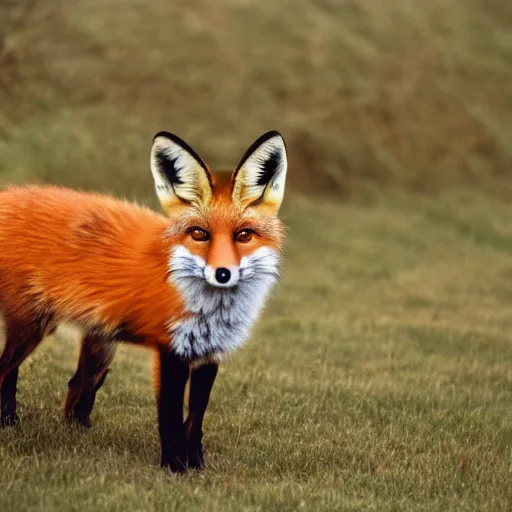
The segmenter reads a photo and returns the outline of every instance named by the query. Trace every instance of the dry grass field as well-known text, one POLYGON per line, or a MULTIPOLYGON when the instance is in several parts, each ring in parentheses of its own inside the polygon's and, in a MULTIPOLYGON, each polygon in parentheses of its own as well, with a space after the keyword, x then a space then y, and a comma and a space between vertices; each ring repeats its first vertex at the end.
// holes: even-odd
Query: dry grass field
POLYGON ((376 510, 509 510, 512 506, 512 337, 510 330, 512 296, 512 207, 473 193, 429 199, 395 195, 370 206, 313 201, 291 194, 284 212, 291 229, 282 281, 249 343, 221 368, 206 418, 207 471, 178 478, 158 469, 159 449, 149 354, 134 347, 123 347, 99 396, 90 432, 69 428, 61 417, 67 381, 74 371, 78 346, 66 330, 47 340, 21 368, 20 393, 22 423, 19 427, 0 432, 1 510, 376 510))

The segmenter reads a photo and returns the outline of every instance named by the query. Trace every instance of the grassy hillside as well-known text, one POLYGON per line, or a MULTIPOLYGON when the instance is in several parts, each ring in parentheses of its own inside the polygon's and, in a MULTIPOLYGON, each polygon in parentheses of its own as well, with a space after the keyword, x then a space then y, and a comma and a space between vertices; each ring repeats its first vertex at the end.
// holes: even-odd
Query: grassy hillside
POLYGON ((512 209, 479 195, 452 195, 433 200, 395 196, 370 207, 314 202, 291 196, 284 214, 292 230, 288 243, 283 279, 250 342, 222 367, 206 418, 207 471, 176 478, 157 469, 159 448, 148 353, 124 346, 99 397, 91 431, 85 433, 67 427, 61 418, 66 384, 75 367, 78 346, 64 330, 42 345, 21 369, 20 392, 22 423, 17 429, 0 431, 0 510, 207 510, 216 511, 255 510, 377 510, 502 511, 512 508, 510 470, 512 462, 512 338, 509 325, 512 296, 512 209))
POLYGON ((422 2, 358 0, 286 0, 160 1, 124 0, 67 2, 34 0, 0 1, 0 182, 34 179, 145 195, 152 188, 147 176, 148 148, 153 134, 164 128, 185 137, 215 166, 232 167, 247 145, 266 129, 282 130, 291 149, 292 184, 307 190, 355 193, 371 184, 389 183, 428 192, 463 183, 510 195, 511 144, 512 118, 512 2, 508 0, 430 0, 422 2))

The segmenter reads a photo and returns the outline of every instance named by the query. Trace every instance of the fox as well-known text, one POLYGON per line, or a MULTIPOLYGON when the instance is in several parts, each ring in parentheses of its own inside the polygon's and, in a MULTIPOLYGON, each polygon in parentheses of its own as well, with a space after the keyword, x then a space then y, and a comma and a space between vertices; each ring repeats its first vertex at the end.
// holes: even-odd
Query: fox
POLYGON ((129 343, 154 351, 154 383, 161 454, 160 466, 176 473, 203 469, 203 421, 220 363, 246 341, 279 277, 285 227, 278 214, 283 199, 287 169, 287 155, 284 139, 278 131, 266 132, 249 147, 233 171, 213 172, 192 148, 176 135, 162 131, 154 136, 150 154, 150 169, 163 214, 137 203, 107 195, 48 185, 11 185, 0 192, 0 311, 5 327, 5 345, 0 357, 0 427, 14 426, 19 422, 16 397, 20 365, 60 323, 72 323, 83 332, 77 369, 69 381, 64 410, 65 420, 88 428, 97 393, 105 381, 119 343, 129 343), (188 411, 184 420, 184 405, 188 411))

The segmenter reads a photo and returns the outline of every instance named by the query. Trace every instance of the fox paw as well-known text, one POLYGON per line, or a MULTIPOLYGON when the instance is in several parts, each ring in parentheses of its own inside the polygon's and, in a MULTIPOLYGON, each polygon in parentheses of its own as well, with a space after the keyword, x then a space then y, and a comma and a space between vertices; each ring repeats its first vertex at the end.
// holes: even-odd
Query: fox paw
POLYGON ((66 416, 67 421, 71 424, 77 424, 82 426, 86 428, 91 428, 91 423, 90 418, 88 414, 81 413, 74 410, 67 413, 66 416))
POLYGON ((193 469, 200 470, 204 468, 204 460, 203 451, 201 446, 197 447, 189 447, 188 452, 188 465, 189 469, 193 469))
POLYGON ((1 415, 0 416, 0 428, 16 426, 19 422, 19 418, 16 413, 15 411, 10 412, 2 411, 1 415))
POLYGON ((189 468, 187 452, 186 451, 185 446, 179 446, 170 453, 162 455, 161 463, 161 467, 169 470, 174 473, 183 473, 187 472, 189 468))

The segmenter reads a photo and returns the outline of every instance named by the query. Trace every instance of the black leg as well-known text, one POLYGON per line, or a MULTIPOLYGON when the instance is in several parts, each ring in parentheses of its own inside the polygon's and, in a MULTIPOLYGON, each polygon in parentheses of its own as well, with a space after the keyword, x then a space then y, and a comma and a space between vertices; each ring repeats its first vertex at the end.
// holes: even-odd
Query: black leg
POLYGON ((159 355, 159 386, 157 402, 158 408, 159 431, 161 443, 161 466, 169 468, 173 472, 185 472, 188 468, 185 427, 183 421, 183 408, 185 388, 189 372, 188 363, 184 361, 178 356, 170 352, 161 351, 159 355))
POLYGON ((189 468, 201 469, 204 465, 202 445, 202 439, 203 435, 202 426, 205 412, 209 401, 210 393, 217 375, 218 369, 218 364, 211 363, 192 370, 190 380, 189 413, 185 424, 188 441, 188 458, 189 468))
POLYGON ((47 318, 36 317, 36 321, 30 322, 24 322, 16 321, 10 318, 6 318, 6 341, 3 352, 0 357, 0 427, 5 427, 15 425, 18 421, 18 417, 16 413, 17 404, 16 397, 18 374, 18 368, 30 353, 37 347, 43 336, 48 325, 49 319, 47 318))
POLYGON ((16 425, 19 420, 16 411, 17 406, 16 397, 18 374, 18 367, 16 367, 6 375, 1 386, 0 397, 1 410, 0 413, 0 426, 3 427, 16 425))
POLYGON ((65 408, 65 415, 67 420, 71 422, 76 422, 86 427, 91 427, 90 417, 93 408, 97 392, 104 382, 115 353, 115 343, 94 334, 87 334, 83 339, 78 367, 76 372, 69 382, 65 408))

